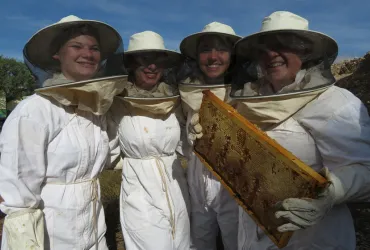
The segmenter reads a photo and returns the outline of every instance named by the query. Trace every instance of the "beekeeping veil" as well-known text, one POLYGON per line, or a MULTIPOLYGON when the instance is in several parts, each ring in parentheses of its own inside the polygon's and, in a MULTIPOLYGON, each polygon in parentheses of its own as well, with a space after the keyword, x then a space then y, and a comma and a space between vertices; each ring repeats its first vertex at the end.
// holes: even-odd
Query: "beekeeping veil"
MULTIPOLYGON (((102 115, 108 110, 112 103, 114 96, 122 92, 124 83, 127 81, 127 77, 123 71, 114 71, 107 69, 107 61, 111 60, 115 53, 123 49, 122 39, 116 30, 107 24, 98 21, 88 20, 84 20, 72 15, 71 15, 61 19, 61 20, 36 32, 26 44, 23 51, 24 59, 26 64, 36 79, 39 87, 35 91, 39 94, 46 97, 54 99, 63 105, 68 106, 72 106, 82 110, 91 112, 97 115, 102 115), (60 62, 53 58, 63 44, 76 34, 93 36, 97 39, 102 59, 95 77, 92 79, 81 81, 75 81, 68 79, 61 73, 60 62), (107 72, 110 71, 109 78, 107 72)), ((120 63, 122 64, 118 67, 123 69, 123 57, 120 63)))
MULTIPOLYGON (((243 115, 252 122, 258 125, 263 129, 267 129, 287 119, 301 109, 308 103, 316 98, 328 88, 334 84, 335 80, 331 72, 331 66, 337 56, 338 50, 337 43, 327 35, 314 31, 308 30, 308 21, 305 19, 292 13, 284 11, 278 11, 265 18, 262 23, 261 31, 246 37, 238 41, 235 48, 238 62, 238 71, 233 83, 231 94, 233 104, 238 110, 243 115), (301 67, 293 80, 289 78, 282 88, 275 91, 270 81, 273 70, 260 65, 261 55, 267 50, 274 51, 289 51, 298 55, 302 63, 301 67)), ((277 65, 269 65, 273 67, 277 65)))
MULTIPOLYGON (((194 74, 194 72, 199 71, 197 62, 198 46, 199 42, 202 37, 210 35, 219 37, 224 41, 233 46, 241 37, 237 35, 231 26, 217 22, 211 22, 204 27, 202 31, 188 36, 183 39, 180 45, 181 52, 188 58, 189 58, 183 66, 182 70, 187 71, 194 74)), ((184 79, 179 84, 179 89, 183 103, 184 113, 186 113, 190 110, 197 112, 200 108, 203 96, 202 91, 205 90, 209 90, 224 101, 228 98, 230 92, 231 86, 230 82, 226 82, 211 84, 206 84, 197 77, 197 79, 195 79, 180 77, 184 79)), ((184 71, 182 75, 188 75, 184 71)))
POLYGON ((128 48, 125 52, 125 57, 124 62, 126 67, 130 73, 130 79, 125 86, 123 92, 115 98, 120 100, 126 110, 133 115, 145 115, 162 117, 170 113, 180 105, 180 98, 177 86, 176 69, 183 60, 182 54, 168 49, 165 46, 163 38, 158 34, 152 31, 145 31, 134 34, 130 37, 128 48), (151 90, 144 90, 135 85, 134 72, 138 67, 145 67, 151 64, 155 64, 159 67, 164 69, 163 75, 158 84, 154 86, 151 90))

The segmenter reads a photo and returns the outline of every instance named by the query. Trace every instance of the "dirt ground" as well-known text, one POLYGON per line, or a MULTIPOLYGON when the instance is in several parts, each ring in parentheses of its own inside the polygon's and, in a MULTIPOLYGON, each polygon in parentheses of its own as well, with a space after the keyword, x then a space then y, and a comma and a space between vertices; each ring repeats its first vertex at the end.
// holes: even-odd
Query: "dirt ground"
POLYGON ((119 220, 119 197, 121 178, 121 171, 117 170, 107 170, 102 173, 99 179, 101 184, 101 188, 102 200, 105 211, 107 230, 106 237, 109 250, 125 250, 124 243, 119 220))

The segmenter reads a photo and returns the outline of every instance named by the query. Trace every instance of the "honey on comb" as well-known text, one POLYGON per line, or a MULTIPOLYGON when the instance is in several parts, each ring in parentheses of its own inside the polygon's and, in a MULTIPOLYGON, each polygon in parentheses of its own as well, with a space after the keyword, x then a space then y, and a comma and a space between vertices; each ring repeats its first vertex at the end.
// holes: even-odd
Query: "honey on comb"
POLYGON ((291 232, 281 233, 277 231, 277 226, 281 225, 282 221, 275 218, 276 204, 286 198, 303 197, 312 198, 316 196, 318 188, 325 186, 326 179, 306 165, 239 114, 230 106, 224 103, 209 91, 204 91, 203 101, 200 111, 200 123, 203 128, 203 137, 197 140, 194 148, 195 152, 201 160, 213 173, 238 202, 278 247, 284 247, 288 242, 292 234, 291 232))

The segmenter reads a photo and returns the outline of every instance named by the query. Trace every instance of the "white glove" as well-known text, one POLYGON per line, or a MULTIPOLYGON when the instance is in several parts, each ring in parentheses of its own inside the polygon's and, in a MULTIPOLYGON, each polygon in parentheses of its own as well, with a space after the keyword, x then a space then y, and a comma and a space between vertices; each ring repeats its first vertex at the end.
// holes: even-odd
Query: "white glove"
POLYGON ((40 250, 44 250, 44 219, 43 212, 39 209, 26 209, 10 214, 5 217, 4 226, 8 247, 11 250, 22 250, 27 249, 40 250))
POLYGON ((192 147, 194 143, 194 142, 196 139, 200 139, 203 135, 202 131, 202 127, 199 122, 199 113, 196 113, 192 111, 191 111, 188 113, 186 126, 187 132, 187 136, 188 142, 192 147))
POLYGON ((331 172, 326 168, 324 168, 324 175, 327 179, 329 183, 327 187, 319 194, 317 199, 302 198, 302 199, 297 198, 293 198, 285 199, 281 204, 283 210, 278 211, 274 214, 276 218, 284 218, 290 222, 282 225, 277 228, 279 232, 293 231, 306 228, 316 224, 324 218, 326 214, 330 211, 332 207, 340 201, 344 197, 345 193, 342 182, 335 174, 331 172))

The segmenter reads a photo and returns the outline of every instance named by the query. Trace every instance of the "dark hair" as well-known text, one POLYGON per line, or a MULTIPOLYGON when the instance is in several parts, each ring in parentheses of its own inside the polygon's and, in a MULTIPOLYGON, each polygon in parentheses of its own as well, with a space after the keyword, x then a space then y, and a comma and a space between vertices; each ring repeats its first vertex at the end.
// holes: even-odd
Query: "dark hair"
MULTIPOLYGON (((206 77, 202 71, 201 71, 198 63, 198 59, 193 59, 188 57, 179 68, 177 76, 180 82, 186 80, 184 79, 190 78, 190 81, 193 82, 197 80, 204 84, 206 83, 206 77)), ((233 78, 233 73, 235 66, 236 59, 233 48, 233 41, 226 37, 222 37, 216 34, 209 34, 201 36, 198 39, 196 43, 197 56, 199 54, 198 50, 199 44, 205 37, 216 37, 221 40, 230 47, 230 64, 228 68, 224 74, 224 82, 227 83, 231 82, 233 78)))
POLYGON ((69 40, 75 37, 82 35, 88 35, 94 37, 97 41, 99 45, 100 43, 100 37, 98 32, 97 29, 87 24, 81 24, 83 25, 78 25, 67 28, 64 30, 52 41, 50 49, 52 55, 56 54, 63 45, 69 40))
MULTIPOLYGON (((162 53, 165 56, 162 63, 160 67, 163 68, 163 74, 160 80, 160 82, 165 82, 169 84, 176 84, 177 78, 177 70, 183 61, 183 59, 179 60, 175 60, 174 58, 168 57, 168 55, 164 52, 142 52, 145 53, 157 53, 159 57, 162 53)), ((125 55, 125 64, 128 74, 128 79, 129 81, 134 83, 135 81, 135 72, 141 65, 136 61, 136 57, 140 57, 140 54, 128 54, 130 55, 125 55)))
MULTIPOLYGON (((186 80, 184 79, 190 78, 190 82, 194 82, 196 79, 204 84, 206 83, 206 78, 204 74, 200 69, 197 60, 191 59, 192 58, 187 58, 178 69, 177 77, 180 82, 186 80)), ((233 79, 234 72, 236 69, 236 64, 235 55, 231 53, 230 58, 230 63, 229 67, 225 73, 224 74, 224 82, 227 83, 231 82, 233 79)))

